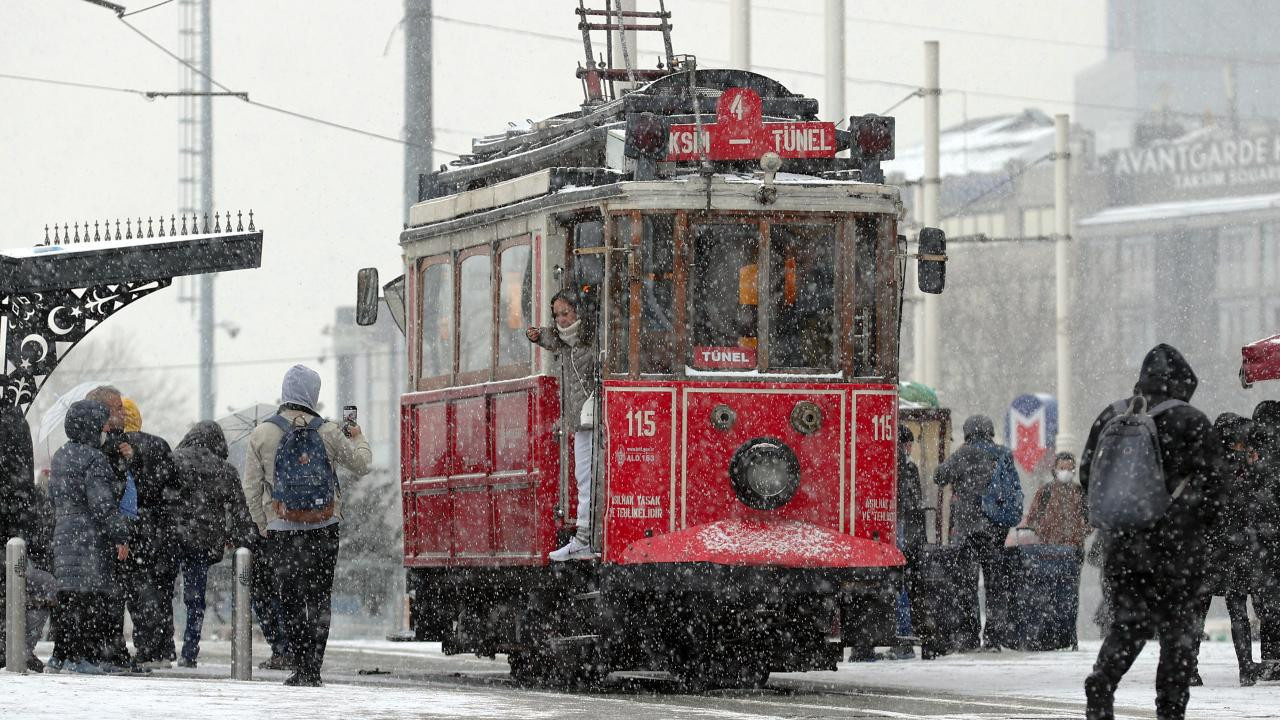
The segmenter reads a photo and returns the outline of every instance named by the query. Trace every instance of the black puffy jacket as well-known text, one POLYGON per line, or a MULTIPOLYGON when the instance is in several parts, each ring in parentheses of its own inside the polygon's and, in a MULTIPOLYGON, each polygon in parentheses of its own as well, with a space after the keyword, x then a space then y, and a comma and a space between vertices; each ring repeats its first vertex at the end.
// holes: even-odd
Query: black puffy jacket
MULTIPOLYGON (((1218 470, 1221 445, 1207 417, 1199 410, 1189 405, 1171 408, 1155 417, 1164 474, 1171 494, 1186 479, 1185 488, 1163 517, 1150 530, 1113 532, 1108 542, 1109 554, 1116 559, 1116 567, 1173 576, 1203 576, 1209 561, 1207 534, 1216 524, 1221 504, 1221 484, 1218 470)), ((1134 392, 1145 397, 1150 409, 1169 399, 1190 402, 1199 380, 1179 350, 1162 343, 1149 351, 1144 360, 1134 392)), ((1087 496, 1090 484, 1090 467, 1102 427, 1117 414, 1109 405, 1094 422, 1081 457, 1079 476, 1081 485, 1087 496)))
POLYGON ((59 590, 79 592, 113 592, 115 546, 127 542, 128 530, 119 511, 118 500, 112 489, 113 472, 106 457, 98 447, 101 432, 109 414, 105 405, 92 401, 80 401, 73 404, 66 413, 65 428, 69 441, 56 452, 52 460, 49 492, 55 518, 55 527, 52 542, 53 566, 59 590))
POLYGON ((177 544, 184 552, 202 554, 211 563, 221 560, 226 544, 244 542, 256 535, 244 501, 237 472, 226 460, 228 452, 224 434, 220 426, 210 420, 196 424, 184 437, 173 454, 179 480, 176 485, 177 490, 170 507, 177 544))

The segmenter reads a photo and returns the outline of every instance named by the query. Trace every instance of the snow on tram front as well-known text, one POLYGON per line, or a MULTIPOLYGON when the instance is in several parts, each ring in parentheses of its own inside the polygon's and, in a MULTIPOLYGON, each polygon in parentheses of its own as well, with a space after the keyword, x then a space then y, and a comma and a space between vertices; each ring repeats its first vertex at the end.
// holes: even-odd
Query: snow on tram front
MULTIPOLYGON (((697 70, 691 58, 671 58, 665 73, 633 91, 503 136, 475 141, 473 154, 426 178, 401 239, 405 274, 387 286, 408 335, 409 387, 401 402, 404 552, 415 638, 441 641, 447 653, 507 654, 514 676, 531 682, 582 683, 621 669, 665 670, 699 686, 761 684, 771 672, 834 668, 843 648, 892 642, 892 606, 903 557, 895 546, 898 317, 907 261, 897 188, 882 184, 878 161, 893 156, 892 118, 852 117, 849 132, 817 119, 818 104, 761 75, 738 70, 697 70), (551 352, 528 341, 527 327, 555 328, 550 298, 567 287, 580 295, 599 381, 584 390, 587 407, 564 407, 571 393, 551 352), (582 526, 590 550, 565 563, 547 558, 582 526), (574 454, 590 461, 590 496, 578 501, 574 454), (579 524, 578 505, 592 508, 579 524)), ((946 239, 931 229, 920 237, 919 286, 941 292, 946 239)), ((362 270, 362 321, 376 317, 376 279, 362 270)))

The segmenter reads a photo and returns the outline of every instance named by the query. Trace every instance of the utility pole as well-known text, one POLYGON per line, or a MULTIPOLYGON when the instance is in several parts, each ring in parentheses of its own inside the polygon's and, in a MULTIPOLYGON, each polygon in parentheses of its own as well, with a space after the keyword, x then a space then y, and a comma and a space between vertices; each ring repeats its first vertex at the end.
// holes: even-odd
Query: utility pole
MULTIPOLYGON (((921 180, 922 186, 921 221, 922 227, 939 227, 938 207, 940 184, 939 152, 940 132, 939 103, 940 96, 939 77, 939 45, 937 41, 925 41, 924 127, 924 172, 921 180)), ((917 375, 924 384, 936 388, 940 379, 938 369, 938 339, 939 325, 937 296, 921 293, 915 335, 917 375)))
POLYGON ((847 120, 845 112, 845 25, 844 0, 826 0, 824 20, 825 24, 825 48, 826 116, 837 123, 847 120))
POLYGON ((751 43, 750 39, 751 11, 750 0, 730 0, 729 8, 730 14, 730 66, 736 69, 751 70, 751 43))
MULTIPOLYGON (((179 31, 184 62, 200 71, 186 69, 184 73, 183 114, 179 120, 182 142, 180 149, 180 178, 181 212, 212 220, 213 208, 213 164, 212 91, 211 0, 179 0, 181 24, 179 31)), ((198 276, 195 282, 198 292, 181 299, 198 302, 198 328, 199 358, 198 374, 199 416, 201 420, 213 420, 216 395, 214 368, 215 347, 214 290, 214 274, 198 276)))
POLYGON ((1071 259, 1070 188, 1069 115, 1058 113, 1055 117, 1054 187, 1055 193, 1055 266, 1056 288, 1056 341, 1058 420, 1057 449, 1075 451, 1075 439, 1072 433, 1070 299, 1071 259))
MULTIPOLYGON (((637 45, 637 30, 621 30, 617 32, 610 32, 611 55, 616 67, 627 69, 639 69, 639 61, 637 45)), ((617 0, 614 4, 618 12, 633 12, 637 9, 635 0, 617 0)), ((613 85, 619 97, 635 88, 635 84, 629 81, 615 81, 613 85)), ((605 22, 612 22, 616 20, 618 24, 623 25, 636 22, 636 18, 626 18, 616 15, 605 22)))
POLYGON ((406 54, 405 58, 404 137, 406 142, 404 160, 404 221, 408 220, 409 208, 419 200, 419 175, 431 171, 434 165, 433 150, 432 65, 432 0, 405 0, 405 32, 406 54))

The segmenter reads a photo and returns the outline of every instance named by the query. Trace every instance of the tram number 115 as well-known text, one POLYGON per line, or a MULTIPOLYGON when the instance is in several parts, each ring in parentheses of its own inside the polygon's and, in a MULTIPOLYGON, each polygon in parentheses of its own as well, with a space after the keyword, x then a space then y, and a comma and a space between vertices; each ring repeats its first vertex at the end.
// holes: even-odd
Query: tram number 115
POLYGON ((886 414, 871 417, 871 421, 873 433, 873 441, 888 440, 894 440, 892 415, 886 414))
POLYGON ((652 410, 632 410, 627 413, 628 436, 651 437, 656 435, 656 425, 655 416, 656 412, 652 410))

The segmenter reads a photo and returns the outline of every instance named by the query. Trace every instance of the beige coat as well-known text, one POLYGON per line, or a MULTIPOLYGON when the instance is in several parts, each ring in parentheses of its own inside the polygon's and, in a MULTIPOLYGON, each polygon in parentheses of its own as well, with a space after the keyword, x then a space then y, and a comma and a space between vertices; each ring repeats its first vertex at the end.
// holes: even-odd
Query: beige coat
MULTIPOLYGON (((273 424, 265 422, 258 425, 250 436, 242 482, 245 499, 251 516, 260 532, 265 530, 270 522, 277 519, 272 498, 275 454, 284 433, 273 424)), ((336 422, 326 421, 319 431, 331 464, 343 467, 358 477, 366 475, 370 470, 372 455, 368 442, 362 435, 356 440, 347 437, 336 422)), ((306 423, 310 416, 299 410, 287 409, 280 413, 289 422, 301 425, 306 423)), ((335 493, 334 506, 334 518, 341 519, 340 495, 335 493)))

